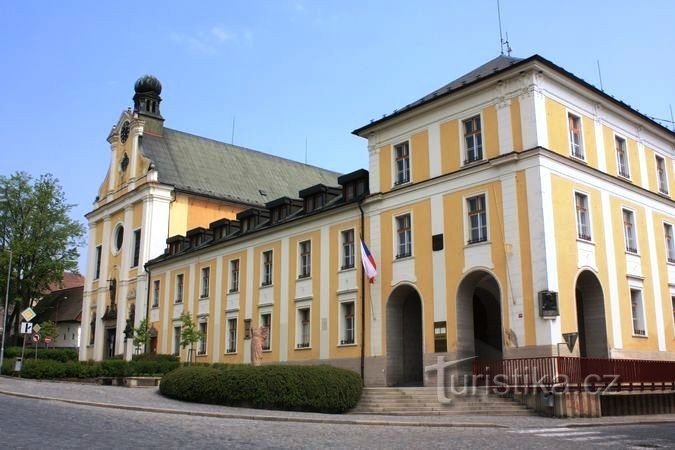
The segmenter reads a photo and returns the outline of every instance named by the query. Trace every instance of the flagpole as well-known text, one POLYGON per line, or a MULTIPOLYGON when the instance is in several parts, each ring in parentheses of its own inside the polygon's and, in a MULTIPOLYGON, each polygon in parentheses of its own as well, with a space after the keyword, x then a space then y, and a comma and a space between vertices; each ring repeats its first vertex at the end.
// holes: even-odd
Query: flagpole
MULTIPOLYGON (((365 365, 365 268, 363 264, 361 264, 361 337, 360 372, 363 386, 365 386, 365 373, 364 369, 365 365)), ((361 242, 363 242, 364 236, 364 212, 362 206, 363 198, 357 203, 360 211, 360 234, 361 242)), ((359 250, 363 251, 363 247, 361 245, 359 250)))

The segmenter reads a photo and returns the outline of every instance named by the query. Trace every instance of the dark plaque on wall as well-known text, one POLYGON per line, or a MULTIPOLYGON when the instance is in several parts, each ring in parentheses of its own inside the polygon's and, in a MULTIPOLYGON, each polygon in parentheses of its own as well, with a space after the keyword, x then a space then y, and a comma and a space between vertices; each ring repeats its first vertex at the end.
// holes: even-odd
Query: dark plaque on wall
POLYGON ((547 291, 539 291, 539 310, 541 318, 554 318, 559 316, 558 296, 557 292, 550 291, 546 290, 547 291))

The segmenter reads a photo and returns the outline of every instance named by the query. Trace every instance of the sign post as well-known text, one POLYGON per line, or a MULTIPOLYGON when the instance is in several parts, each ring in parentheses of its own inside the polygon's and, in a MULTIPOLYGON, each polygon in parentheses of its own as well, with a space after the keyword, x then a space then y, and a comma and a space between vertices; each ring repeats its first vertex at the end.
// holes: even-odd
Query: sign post
POLYGON ((40 340, 40 335, 37 333, 33 333, 32 336, 32 341, 34 342, 35 346, 35 360, 37 360, 38 346, 38 344, 40 340))

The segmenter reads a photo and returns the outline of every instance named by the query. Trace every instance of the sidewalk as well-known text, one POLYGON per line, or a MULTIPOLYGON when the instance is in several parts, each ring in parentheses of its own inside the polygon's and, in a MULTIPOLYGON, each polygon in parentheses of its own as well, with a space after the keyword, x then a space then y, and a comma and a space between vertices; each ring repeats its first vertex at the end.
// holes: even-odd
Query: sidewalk
POLYGON ((670 422, 675 423, 675 414, 597 418, 593 419, 559 419, 539 417, 515 416, 398 416, 343 414, 328 414, 263 410, 181 402, 161 396, 156 388, 131 388, 70 382, 46 381, 39 381, 0 376, 0 394, 26 398, 57 401, 89 406, 172 414, 237 419, 285 422, 326 423, 358 425, 378 425, 427 427, 500 428, 573 427, 647 424, 670 422))

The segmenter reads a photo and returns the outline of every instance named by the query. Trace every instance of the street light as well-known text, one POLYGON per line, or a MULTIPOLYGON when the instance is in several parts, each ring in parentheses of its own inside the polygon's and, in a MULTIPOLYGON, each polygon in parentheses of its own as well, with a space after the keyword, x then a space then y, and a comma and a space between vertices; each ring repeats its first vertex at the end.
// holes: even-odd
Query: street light
POLYGON ((0 373, 2 372, 2 368, 4 361, 5 337, 7 333, 6 330, 7 314, 9 293, 10 279, 11 274, 12 258, 13 255, 11 250, 7 250, 9 253, 9 262, 7 279, 6 284, 5 302, 4 307, 3 317, 2 340, 0 347, 0 373))

